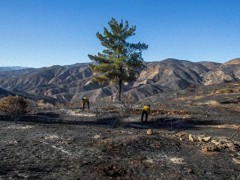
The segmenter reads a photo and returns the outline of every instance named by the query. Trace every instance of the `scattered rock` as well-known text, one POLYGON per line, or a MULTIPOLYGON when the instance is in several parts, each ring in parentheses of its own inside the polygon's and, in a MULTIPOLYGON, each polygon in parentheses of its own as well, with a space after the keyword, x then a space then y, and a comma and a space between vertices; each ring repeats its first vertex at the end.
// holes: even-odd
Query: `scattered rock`
POLYGON ((188 169, 188 173, 193 173, 194 172, 193 169, 188 169))
POLYGON ((218 147, 215 145, 213 144, 210 144, 202 146, 202 151, 214 151, 218 150, 218 147))
POLYGON ((203 140, 205 142, 209 142, 210 141, 212 137, 210 136, 206 136, 208 137, 204 137, 203 140))
POLYGON ((185 164, 185 163, 183 158, 179 158, 173 157, 174 158, 170 158, 170 161, 175 164, 185 164))
POLYGON ((152 135, 153 134, 153 130, 152 129, 148 129, 147 132, 148 135, 152 135))
POLYGON ((45 136, 44 139, 46 140, 51 140, 60 138, 56 135, 48 135, 50 136, 45 136))
POLYGON ((179 132, 174 135, 177 137, 178 137, 183 140, 183 139, 187 139, 188 138, 188 134, 184 132, 179 132))
POLYGON ((232 157, 233 162, 237 164, 240 164, 240 159, 234 157, 233 159, 232 157))
POLYGON ((190 133, 188 137, 191 142, 195 142, 196 141, 196 137, 191 134, 190 133))
POLYGON ((154 160, 152 159, 145 159, 147 160, 143 160, 143 162, 153 164, 154 162, 154 160))
POLYGON ((220 147, 220 142, 218 140, 214 139, 210 141, 212 142, 210 143, 212 143, 217 146, 220 147))
POLYGON ((9 145, 16 145, 17 143, 17 141, 15 140, 11 140, 13 141, 9 141, 9 145))
POLYGON ((210 141, 212 137, 210 136, 199 135, 197 138, 200 142, 209 142, 210 141))
POLYGON ((94 139, 98 139, 102 136, 96 134, 96 135, 93 136, 94 139))

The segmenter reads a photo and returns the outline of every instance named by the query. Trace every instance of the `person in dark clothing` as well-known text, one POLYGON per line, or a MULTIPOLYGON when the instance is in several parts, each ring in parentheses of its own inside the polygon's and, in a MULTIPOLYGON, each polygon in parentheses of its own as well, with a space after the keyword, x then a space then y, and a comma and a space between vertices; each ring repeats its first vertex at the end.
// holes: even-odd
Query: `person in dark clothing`
POLYGON ((82 103, 83 105, 82 109, 84 110, 85 109, 85 105, 87 105, 88 109, 90 109, 90 107, 89 103, 90 105, 89 100, 85 95, 82 99, 82 103))
POLYGON ((145 120, 147 123, 148 116, 150 112, 150 105, 145 105, 142 110, 141 118, 141 122, 143 122, 143 119, 145 115, 145 120))

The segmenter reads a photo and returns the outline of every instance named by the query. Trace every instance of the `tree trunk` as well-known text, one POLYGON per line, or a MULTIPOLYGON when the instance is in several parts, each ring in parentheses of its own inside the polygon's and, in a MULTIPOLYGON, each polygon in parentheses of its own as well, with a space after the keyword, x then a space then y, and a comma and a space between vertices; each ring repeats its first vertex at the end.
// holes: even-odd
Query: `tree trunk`
POLYGON ((119 82, 119 88, 118 86, 119 90, 119 95, 118 100, 121 101, 121 97, 122 85, 122 79, 120 79, 119 82))
POLYGON ((119 84, 119 99, 118 97, 119 101, 121 101, 122 87, 122 79, 121 75, 123 74, 123 66, 120 66, 120 71, 119 84))

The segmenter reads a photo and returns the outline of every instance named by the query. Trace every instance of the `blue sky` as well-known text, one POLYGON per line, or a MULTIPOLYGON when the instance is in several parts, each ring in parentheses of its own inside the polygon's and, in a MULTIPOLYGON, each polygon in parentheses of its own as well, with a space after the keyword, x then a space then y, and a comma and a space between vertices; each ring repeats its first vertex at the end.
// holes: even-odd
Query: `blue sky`
POLYGON ((0 66, 16 66, 39 67, 55 65, 63 65, 84 62, 90 62, 87 55, 90 54, 95 55, 103 49, 99 41, 96 37, 97 32, 103 33, 103 27, 108 27, 108 21, 113 17, 119 20, 128 20, 130 25, 136 25, 137 28, 135 36, 128 39, 132 42, 143 42, 149 45, 148 50, 143 52, 144 61, 159 61, 169 57, 173 58, 194 61, 213 61, 222 63, 240 56, 240 0, 0 0, 0 66))

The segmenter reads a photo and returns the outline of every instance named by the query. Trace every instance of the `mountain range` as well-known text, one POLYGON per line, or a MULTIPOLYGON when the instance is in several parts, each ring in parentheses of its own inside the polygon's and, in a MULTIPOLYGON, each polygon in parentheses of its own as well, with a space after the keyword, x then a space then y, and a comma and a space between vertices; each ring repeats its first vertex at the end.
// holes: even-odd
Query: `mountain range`
MULTIPOLYGON (((89 96, 91 101, 95 101, 103 98, 112 99, 116 96, 117 88, 113 85, 100 85, 96 83, 92 83, 91 79, 93 75, 88 63, 79 63, 73 65, 63 66, 55 65, 55 66, 40 68, 26 68, 2 70, 0 69, 0 87, 5 91, 30 97, 36 97, 49 99, 57 101, 67 102, 79 100, 84 95, 89 96)), ((218 63, 205 61, 203 62, 194 62, 169 58, 162 61, 150 62, 146 62, 146 68, 141 71, 137 79, 131 82, 125 83, 123 87, 123 97, 136 101, 140 100, 143 98, 155 95, 159 93, 185 89, 198 86, 217 84, 225 82, 229 82, 238 81, 240 78, 240 58, 234 59, 222 64, 218 63)))

